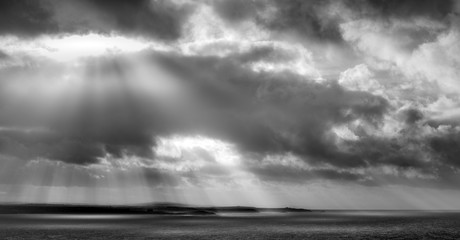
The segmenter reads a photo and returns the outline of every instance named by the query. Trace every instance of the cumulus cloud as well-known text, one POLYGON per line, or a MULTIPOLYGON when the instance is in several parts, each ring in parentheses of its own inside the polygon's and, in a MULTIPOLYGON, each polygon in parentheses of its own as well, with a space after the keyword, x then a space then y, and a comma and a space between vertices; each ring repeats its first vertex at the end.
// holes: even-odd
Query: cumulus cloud
POLYGON ((353 90, 369 92, 376 94, 381 93, 382 87, 378 81, 374 79, 374 75, 365 64, 361 64, 356 66, 341 73, 340 77, 338 81, 341 85, 349 89, 353 90))
POLYGON ((458 44, 459 33, 456 26, 453 26, 449 31, 443 34, 439 35, 435 41, 423 44, 417 50, 413 52, 410 58, 403 67, 403 69, 408 76, 413 77, 421 77, 437 83, 445 92, 457 92, 459 89, 458 78, 457 80, 458 73, 459 59, 457 55, 452 53, 458 52, 460 47, 458 44))

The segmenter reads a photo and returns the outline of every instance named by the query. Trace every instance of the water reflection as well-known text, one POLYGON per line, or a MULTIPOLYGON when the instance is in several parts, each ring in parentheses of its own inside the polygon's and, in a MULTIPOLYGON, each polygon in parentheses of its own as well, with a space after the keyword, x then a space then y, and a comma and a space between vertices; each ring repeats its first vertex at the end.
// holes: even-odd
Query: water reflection
POLYGON ((122 238, 133 239, 155 238, 162 239, 220 239, 224 238, 235 239, 282 239, 286 238, 295 239, 331 239, 396 238, 418 239, 423 238, 445 238, 460 239, 460 212, 429 212, 361 211, 327 211, 323 212, 285 214, 272 214, 268 213, 260 214, 203 216, 115 215, 117 214, 91 215, 22 214, 14 215, 0 215, 0 239, 12 238, 17 239, 37 239, 44 238, 65 239, 69 238, 78 239, 118 239, 122 238))

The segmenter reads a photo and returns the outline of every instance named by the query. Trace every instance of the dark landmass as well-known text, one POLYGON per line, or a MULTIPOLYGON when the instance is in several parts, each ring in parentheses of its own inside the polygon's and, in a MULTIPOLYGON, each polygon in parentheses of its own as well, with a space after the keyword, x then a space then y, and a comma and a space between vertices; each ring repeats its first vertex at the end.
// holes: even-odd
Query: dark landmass
POLYGON ((221 213, 249 213, 272 212, 288 213, 305 212, 310 212, 312 210, 296 208, 261 208, 242 206, 211 207, 193 206, 181 204, 169 203, 156 203, 154 204, 148 204, 128 206, 115 206, 93 205, 82 205, 60 204, 6 204, 0 205, 0 214, 141 214, 164 215, 215 215, 221 213))

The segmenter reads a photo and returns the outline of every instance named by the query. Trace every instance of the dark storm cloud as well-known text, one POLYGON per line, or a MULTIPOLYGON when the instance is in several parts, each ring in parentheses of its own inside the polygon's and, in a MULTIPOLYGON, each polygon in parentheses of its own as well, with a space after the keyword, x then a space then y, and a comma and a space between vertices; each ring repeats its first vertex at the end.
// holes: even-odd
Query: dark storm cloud
POLYGON ((57 30, 57 25, 53 20, 53 14, 50 8, 41 1, 27 0, 6 0, 0 2, 0 35, 6 34, 10 34, 22 36, 32 36, 41 34, 52 33, 57 30))
POLYGON ((397 137, 360 136, 359 140, 345 141, 346 151, 335 151, 337 158, 333 156, 334 143, 330 143, 329 149, 330 153, 329 160, 322 160, 321 163, 327 163, 324 168, 316 168, 312 163, 311 159, 306 161, 310 167, 305 169, 295 164, 289 164, 281 165, 275 162, 265 163, 251 162, 248 169, 265 180, 274 181, 303 183, 308 181, 325 180, 351 182, 366 185, 402 184, 414 186, 443 186, 447 188, 459 188, 458 184, 454 181, 456 172, 451 168, 456 166, 454 155, 456 151, 454 139, 444 135, 434 138, 430 137, 418 138, 402 134, 397 137), (380 172, 384 168, 391 169, 391 173, 380 172), (347 157, 354 161, 346 161, 347 157))
POLYGON ((428 139, 429 146, 433 149, 437 156, 439 161, 444 162, 448 166, 453 166, 456 168, 460 168, 460 162, 459 158, 460 150, 459 145, 460 147, 460 133, 456 132, 453 132, 445 135, 432 137, 428 139))
POLYGON ((270 30, 275 33, 290 34, 304 39, 308 39, 318 41, 328 41, 336 43, 343 43, 339 27, 340 19, 332 13, 330 13, 329 7, 338 1, 310 0, 305 1, 301 0, 280 1, 274 0, 256 0, 246 1, 220 0, 218 1, 212 1, 212 5, 219 16, 231 23, 238 23, 242 21, 249 20, 255 22, 264 28, 270 30))
MULTIPOLYGON (((276 32, 293 34, 302 38, 323 41, 328 41, 345 46, 340 29, 340 24, 347 21, 359 19, 372 19, 386 21, 393 19, 402 19, 425 18, 440 21, 445 21, 447 16, 451 15, 455 10, 455 2, 450 0, 443 1, 429 0, 424 0, 420 1, 414 0, 351 0, 347 1, 311 0, 272 1, 268 0, 254 1, 242 1, 220 0, 213 2, 214 9, 222 18, 234 23, 249 19, 258 23, 259 25, 276 32), (266 16, 268 10, 270 16, 266 16)), ((411 33, 415 38, 419 37, 423 37, 428 33, 421 33, 416 31, 411 33)))
POLYGON ((357 141, 349 142, 350 151, 353 152, 354 157, 365 159, 369 166, 383 166, 387 165, 405 169, 415 168, 418 169, 423 169, 430 166, 424 163, 422 157, 423 152, 418 145, 419 143, 415 141, 415 145, 408 140, 402 137, 396 138, 387 138, 371 136, 363 136, 357 141))
POLYGON ((269 28, 276 30, 280 30, 284 29, 288 31, 294 30, 299 33, 302 37, 306 36, 315 39, 328 40, 338 42, 342 40, 340 32, 337 25, 337 21, 333 19, 329 19, 328 16, 324 16, 327 10, 325 8, 332 2, 328 1, 312 0, 309 1, 296 0, 292 1, 274 1, 277 11, 277 16, 270 22, 266 23, 269 28))
POLYGON ((460 179, 458 175, 459 163, 457 159, 458 153, 459 133, 432 137, 416 138, 405 136, 393 138, 366 137, 352 143, 348 151, 354 158, 365 159, 367 165, 356 168, 343 168, 337 165, 329 165, 325 168, 304 168, 292 163, 278 162, 261 163, 256 161, 250 162, 248 170, 262 179, 273 182, 285 182, 302 184, 308 182, 323 181, 339 181, 343 183, 350 183, 368 186, 395 185, 403 185, 419 187, 433 187, 443 189, 456 189, 460 187, 458 183, 460 179))
POLYGON ((187 5, 177 6, 172 2, 168 1, 154 1, 144 0, 122 1, 99 0, 69 1, 64 2, 40 0, 8 0, 0 2, 0 34, 8 34, 33 37, 38 35, 64 33, 84 33, 91 32, 110 33, 115 32, 127 35, 131 35, 156 38, 166 40, 175 40, 181 36, 182 25, 191 11, 191 6, 187 5), (74 14, 79 11, 81 14, 74 14))
POLYGON ((250 1, 239 0, 235 0, 231 1, 227 0, 218 0, 213 2, 215 11, 224 19, 231 21, 236 21, 234 22, 242 21, 254 16, 254 15, 259 7, 263 7, 263 1, 256 1, 248 0, 250 1))
POLYGON ((0 133, 0 152, 5 155, 27 160, 41 158, 61 161, 69 163, 82 164, 89 164, 99 162, 98 157, 103 157, 104 155, 103 147, 101 145, 66 136, 62 136, 58 134, 48 132, 12 130, 2 130, 0 133))
MULTIPOLYGON (((82 2, 87 3, 90 8, 94 8, 100 15, 106 17, 107 23, 106 28, 102 29, 88 29, 105 32, 116 31, 127 34, 131 34, 143 36, 154 37, 167 40, 174 40, 181 36, 182 25, 191 10, 189 6, 177 6, 171 1, 159 1, 139 0, 127 1, 119 0, 115 1, 107 0, 86 0, 82 2)), ((78 25, 74 28, 79 29, 78 25)), ((88 23, 90 27, 92 23, 88 23)), ((80 26, 83 28, 86 26, 80 26)))
MULTIPOLYGON (((447 0, 444 1, 430 0, 368 0, 363 2, 368 4, 372 8, 373 12, 379 14, 376 16, 393 17, 403 18, 418 17, 426 17, 441 20, 453 12, 455 3, 455 1, 447 0)), ((358 8, 358 5, 366 7, 366 4, 362 4, 362 1, 347 1, 352 5, 358 8)))
POLYGON ((405 123, 410 125, 415 123, 423 119, 424 117, 423 113, 420 110, 411 108, 410 109, 404 110, 402 113, 402 118, 405 123))
POLYGON ((395 0, 364 0, 334 1, 309 0, 275 1, 266 0, 258 1, 241 1, 222 0, 213 2, 214 8, 219 15, 230 22, 238 22, 244 20, 249 19, 273 31, 288 33, 315 40, 328 41, 344 44, 339 25, 345 21, 349 21, 351 17, 356 19, 363 18, 386 20, 394 18, 409 19, 416 17, 427 18, 437 20, 443 20, 454 11, 454 1, 448 1, 424 0, 420 1, 414 0, 407 0, 403 1, 395 0), (263 15, 264 11, 268 11, 271 7, 275 9, 269 17, 263 15), (353 14, 349 16, 347 10, 351 10, 353 14), (344 12, 334 12, 340 9, 344 12))

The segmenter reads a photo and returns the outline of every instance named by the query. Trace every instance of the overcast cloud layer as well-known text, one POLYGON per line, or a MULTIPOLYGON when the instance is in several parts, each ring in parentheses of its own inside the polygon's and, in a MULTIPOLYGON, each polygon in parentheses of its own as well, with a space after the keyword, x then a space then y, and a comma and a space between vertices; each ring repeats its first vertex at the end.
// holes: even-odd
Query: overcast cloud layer
POLYGON ((73 1, 37 1, 17 0, 0 2, 0 160, 12 170, 0 175, 2 184, 22 183, 44 185, 93 185, 105 181, 107 172, 114 172, 121 181, 130 181, 122 171, 142 171, 149 186, 179 186, 186 184, 201 186, 215 182, 230 182, 245 177, 270 184, 302 184, 327 181, 368 186, 403 185, 459 189, 460 149, 460 1, 399 1, 276 1, 272 0, 166 1, 150 0, 123 1, 95 0, 73 1), (74 174, 72 182, 25 178, 32 171, 44 171, 51 166, 74 174), (231 172, 236 167, 242 172, 231 172))

